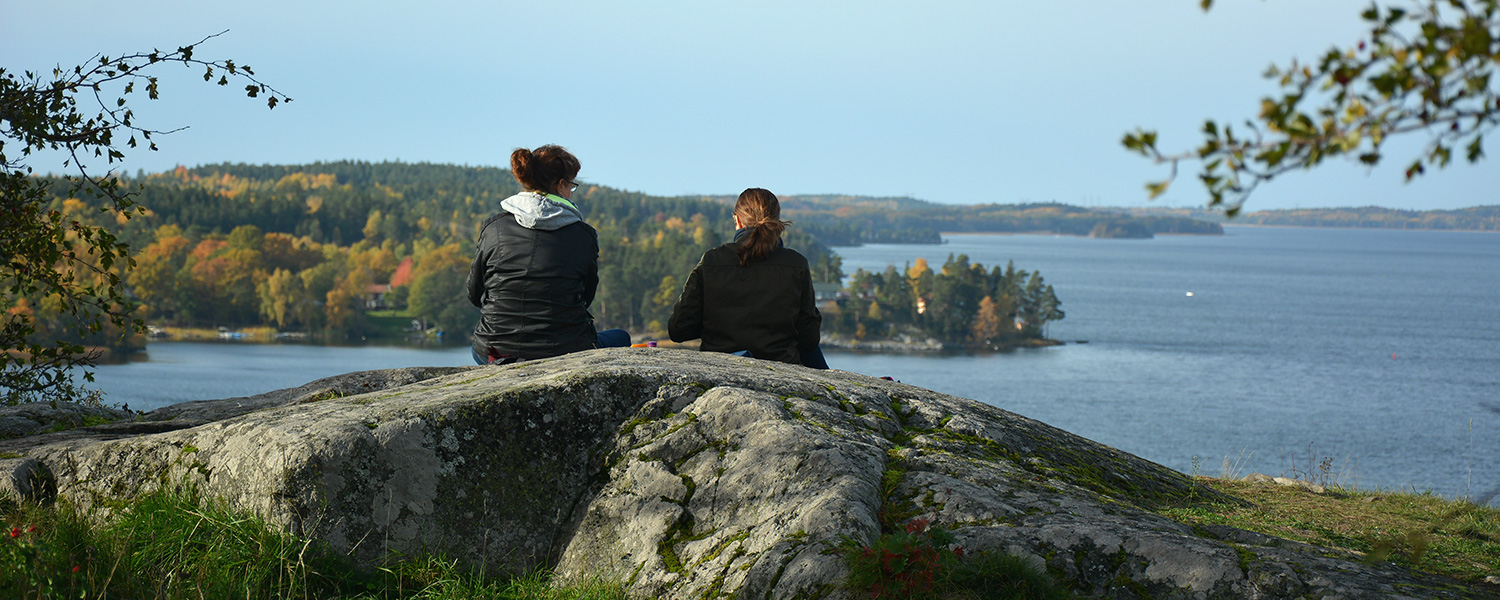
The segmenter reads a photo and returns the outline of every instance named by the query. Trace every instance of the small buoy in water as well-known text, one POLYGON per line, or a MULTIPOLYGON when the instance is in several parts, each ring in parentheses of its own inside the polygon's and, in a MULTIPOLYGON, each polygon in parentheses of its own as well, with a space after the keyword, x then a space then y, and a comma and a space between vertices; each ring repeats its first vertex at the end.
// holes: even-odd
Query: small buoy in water
POLYGON ((1393 360, 1397 359, 1397 356, 1394 352, 1391 356, 1392 361, 1393 360))
POLYGON ((1192 297, 1194 296, 1194 292, 1189 291, 1185 293, 1187 297, 1192 297))

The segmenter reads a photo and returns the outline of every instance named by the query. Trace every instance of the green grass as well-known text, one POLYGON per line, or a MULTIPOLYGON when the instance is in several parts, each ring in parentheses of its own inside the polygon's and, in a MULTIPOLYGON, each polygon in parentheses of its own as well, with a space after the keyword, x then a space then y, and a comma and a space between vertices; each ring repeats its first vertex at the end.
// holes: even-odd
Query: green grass
POLYGON ((1344 551, 1371 562, 1386 561, 1422 571, 1473 583, 1500 573, 1500 509, 1478 506, 1470 502, 1447 500, 1434 495, 1399 492, 1380 492, 1332 487, 1320 495, 1299 487, 1199 477, 1197 481, 1251 502, 1248 506, 1202 504, 1163 510, 1164 515, 1186 523, 1223 525, 1344 551))
MULTIPOLYGON (((545 571, 513 576, 472 572, 452 557, 422 556, 393 560, 373 570, 357 568, 351 561, 321 545, 290 536, 256 518, 190 493, 158 493, 96 511, 82 511, 65 502, 42 506, 0 498, 0 599, 92 598, 189 599, 207 598, 270 599, 444 600, 451 599, 624 600, 624 588, 616 582, 596 581, 560 587, 545 571)), ((1500 510, 1425 494, 1332 489, 1320 495, 1301 488, 1199 477, 1200 482, 1248 501, 1250 505, 1200 504, 1162 510, 1167 516, 1192 524, 1221 524, 1349 552, 1368 561, 1385 561, 1473 583, 1500 572, 1500 510)), ((1001 553, 955 560, 941 580, 945 597, 1067 597, 1046 574, 1001 553)))
POLYGON ((229 510, 220 503, 183 493, 157 493, 101 511, 81 511, 64 502, 45 507, 0 498, 0 598, 31 599, 72 598, 194 599, 205 598, 264 599, 356 599, 365 600, 430 599, 623 600, 623 586, 609 582, 597 581, 556 588, 547 573, 537 572, 516 576, 489 576, 464 569, 457 561, 436 555, 393 560, 375 570, 360 569, 344 557, 320 545, 290 536, 254 517, 229 510))

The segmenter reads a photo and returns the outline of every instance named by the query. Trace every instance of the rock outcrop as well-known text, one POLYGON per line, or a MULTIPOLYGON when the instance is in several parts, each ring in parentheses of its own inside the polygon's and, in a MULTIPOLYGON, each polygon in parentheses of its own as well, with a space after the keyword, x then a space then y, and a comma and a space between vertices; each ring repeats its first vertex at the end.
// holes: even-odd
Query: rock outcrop
POLYGON ((8 407, 0 406, 0 440, 30 436, 50 432, 115 422, 133 417, 133 413, 126 410, 116 409, 64 402, 22 404, 8 407))
POLYGON ((257 397, 178 405, 131 421, 0 442, 0 488, 35 495, 57 494, 87 505, 186 482, 299 535, 310 536, 368 563, 397 553, 439 552, 493 568, 551 567, 564 577, 601 575, 624 581, 634 597, 842 597, 846 564, 829 550, 844 539, 873 540, 885 523, 920 517, 951 529, 967 551, 1002 551, 1029 557, 1086 594, 1123 598, 1453 598, 1486 597, 1487 591, 1317 548, 1225 527, 1192 527, 1158 515, 1153 509, 1194 501, 1236 502, 1170 469, 986 404, 865 376, 685 350, 633 349, 596 351, 502 367, 393 370, 352 374, 257 397))

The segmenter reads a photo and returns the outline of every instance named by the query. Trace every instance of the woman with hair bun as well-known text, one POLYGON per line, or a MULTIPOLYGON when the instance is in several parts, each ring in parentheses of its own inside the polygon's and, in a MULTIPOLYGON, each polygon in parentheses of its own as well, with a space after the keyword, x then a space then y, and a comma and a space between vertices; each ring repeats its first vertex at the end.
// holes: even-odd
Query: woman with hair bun
POLYGON ((779 201, 773 193, 761 188, 749 188, 740 194, 734 208, 735 241, 707 251, 688 278, 669 322, 669 336, 675 343, 701 338, 701 350, 739 354, 822 369, 829 368, 819 347, 821 316, 815 305, 810 270, 806 258, 782 245, 781 235, 788 223, 780 219, 779 201))
POLYGON ((596 332, 589 309, 598 286, 598 246, 596 230, 583 221, 583 215, 572 200, 581 166, 577 158, 559 145, 545 145, 534 150, 516 149, 511 156, 512 174, 525 190, 501 201, 502 212, 484 222, 467 284, 469 300, 482 311, 473 334, 473 357, 478 364, 502 364, 554 356, 601 347, 629 347, 629 333, 619 329, 596 332))

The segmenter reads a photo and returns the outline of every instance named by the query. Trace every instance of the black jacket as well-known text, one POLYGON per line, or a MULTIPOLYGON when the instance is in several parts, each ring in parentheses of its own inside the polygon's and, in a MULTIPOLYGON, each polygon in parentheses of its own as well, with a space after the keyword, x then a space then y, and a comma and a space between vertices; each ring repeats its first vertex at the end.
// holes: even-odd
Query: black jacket
POLYGON ((691 273, 669 321, 669 338, 677 342, 701 338, 702 351, 734 352, 748 350, 757 358, 800 364, 802 350, 818 347, 821 316, 815 305, 809 266, 806 258, 791 249, 779 248, 763 260, 741 267, 736 252, 738 243, 729 243, 708 251, 691 273))
POLYGON ((478 355, 513 356, 523 359, 545 358, 595 348, 597 336, 588 308, 594 299, 598 282, 598 244, 596 230, 580 220, 553 230, 527 228, 521 225, 514 214, 503 212, 485 222, 480 235, 477 253, 467 280, 468 299, 481 309, 481 317, 473 335, 473 346, 478 355))

